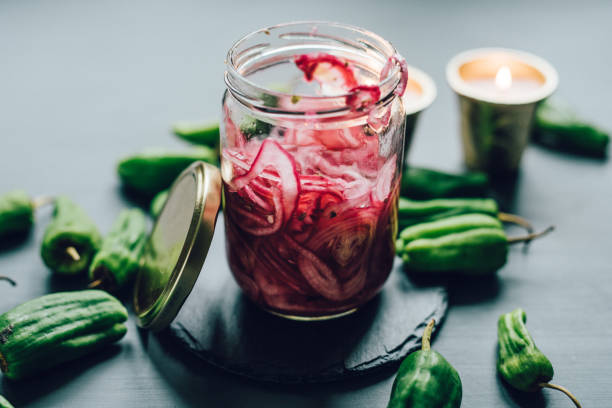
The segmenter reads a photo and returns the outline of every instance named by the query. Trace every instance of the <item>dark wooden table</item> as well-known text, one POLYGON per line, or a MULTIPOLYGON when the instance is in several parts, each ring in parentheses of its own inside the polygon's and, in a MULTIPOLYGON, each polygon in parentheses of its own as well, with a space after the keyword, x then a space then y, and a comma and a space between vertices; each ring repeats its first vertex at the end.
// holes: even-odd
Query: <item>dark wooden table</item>
MULTIPOLYGON (((105 232, 120 209, 130 205, 120 191, 114 169, 118 157, 150 145, 179 146, 167 129, 176 119, 217 117, 220 110, 225 53, 235 39, 261 26, 297 19, 337 20, 368 28, 391 40, 410 63, 430 73, 439 87, 438 98, 419 123, 410 159, 413 163, 453 170, 462 169, 456 99, 444 81, 445 63, 459 50, 484 46, 504 46, 530 51, 549 60, 560 71, 559 94, 603 126, 612 129, 610 110, 612 52, 611 1, 422 2, 328 1, 290 2, 216 1, 41 1, 5 0, 0 3, 0 191, 21 187, 36 195, 66 193, 81 203, 105 232)), ((499 314, 521 305, 528 311, 530 332, 555 365, 555 381, 570 388, 587 407, 612 407, 611 375, 612 359, 612 220, 612 166, 606 161, 572 158, 531 146, 525 153, 521 172, 512 194, 507 194, 509 208, 534 221, 539 228, 554 223, 558 231, 531 246, 528 252, 513 247, 508 264, 495 279, 476 284, 458 284, 451 287, 451 308, 434 346, 461 372, 465 407, 569 407, 571 402, 553 391, 527 396, 508 391, 495 375, 496 321, 499 314)), ((355 382, 291 387, 255 383, 200 364, 145 332, 139 332, 131 318, 127 337, 116 347, 20 384, 0 380, 0 391, 19 407, 159 407, 178 406, 235 407, 384 407, 394 375, 393 369, 355 382)), ((41 294, 79 286, 50 277, 38 254, 42 231, 39 226, 23 245, 0 253, 0 271, 20 282, 15 289, 0 281, 0 312, 41 294)), ((50 217, 48 209, 36 214, 41 225, 50 217)))

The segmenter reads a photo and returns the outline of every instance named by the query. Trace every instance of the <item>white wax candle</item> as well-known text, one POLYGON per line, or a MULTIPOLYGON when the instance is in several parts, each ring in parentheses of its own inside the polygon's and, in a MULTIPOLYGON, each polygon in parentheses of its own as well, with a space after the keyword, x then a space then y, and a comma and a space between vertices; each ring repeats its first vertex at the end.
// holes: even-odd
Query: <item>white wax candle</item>
POLYGON ((477 88, 482 92, 486 92, 488 95, 495 96, 517 97, 518 96, 531 94, 539 89, 542 85, 539 81, 532 79, 514 79, 510 87, 503 89, 498 86, 493 78, 488 78, 486 79, 476 79, 467 81, 470 86, 477 88))
POLYGON ((418 92, 414 90, 408 89, 407 88, 403 97, 404 107, 405 105, 406 110, 410 109, 412 106, 420 102, 423 97, 421 92, 418 92))
POLYGON ((473 79, 466 81, 470 86, 475 88, 485 95, 492 97, 510 98, 525 97, 534 94, 541 88, 543 83, 534 78, 513 78, 510 68, 505 65, 499 68, 495 77, 473 79))

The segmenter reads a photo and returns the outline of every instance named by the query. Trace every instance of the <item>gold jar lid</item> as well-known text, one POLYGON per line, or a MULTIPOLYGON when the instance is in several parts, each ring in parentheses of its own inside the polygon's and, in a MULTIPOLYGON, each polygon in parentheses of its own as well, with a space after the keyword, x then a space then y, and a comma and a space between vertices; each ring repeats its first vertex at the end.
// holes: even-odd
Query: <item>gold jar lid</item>
POLYGON ((141 258, 141 266, 136 279, 133 303, 140 327, 158 331, 167 327, 176 316, 193 288, 201 270, 208 252, 213 235, 221 199, 221 179, 219 169, 203 162, 196 162, 186 169, 176 180, 172 186, 166 202, 156 221, 141 258))

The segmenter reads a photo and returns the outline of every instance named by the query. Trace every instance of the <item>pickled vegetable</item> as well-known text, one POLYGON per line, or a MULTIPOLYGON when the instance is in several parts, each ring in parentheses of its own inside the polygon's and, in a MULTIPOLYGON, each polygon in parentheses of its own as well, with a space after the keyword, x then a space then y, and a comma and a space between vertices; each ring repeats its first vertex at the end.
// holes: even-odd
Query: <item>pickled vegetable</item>
MULTIPOLYGON (((236 126, 226 110, 222 154, 222 170, 224 185, 224 212, 228 255, 231 269, 237 281, 248 297, 268 310, 287 315, 310 317, 328 316, 349 311, 373 297, 381 288, 391 269, 394 257, 394 239, 397 229, 397 201, 399 190, 399 159, 396 155, 379 151, 379 141, 372 126, 388 124, 390 109, 373 119, 370 114, 380 95, 380 90, 361 85, 349 64, 336 57, 325 54, 310 54, 295 57, 296 66, 303 71, 306 81, 316 81, 326 91, 341 90, 348 93, 345 105, 361 119, 355 126, 312 130, 299 123, 288 123, 248 134, 246 126, 236 126)), ((294 106, 302 108, 303 100, 283 96, 278 99, 279 107, 294 106)), ((393 60, 392 64, 402 65, 402 61, 393 60)))

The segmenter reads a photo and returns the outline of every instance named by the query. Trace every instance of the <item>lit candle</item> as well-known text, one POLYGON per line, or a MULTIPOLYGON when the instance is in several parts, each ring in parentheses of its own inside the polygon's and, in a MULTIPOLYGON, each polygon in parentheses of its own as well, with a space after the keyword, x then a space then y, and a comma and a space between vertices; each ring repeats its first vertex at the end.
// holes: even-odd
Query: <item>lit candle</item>
POLYGON ((481 78, 468 80, 469 85, 479 89, 484 93, 503 98, 515 98, 537 93, 538 89, 542 87, 543 83, 539 80, 534 78, 513 78, 512 71, 507 65, 502 65, 497 71, 494 78, 481 78))
POLYGON ((461 130, 465 160, 468 167, 495 172, 505 172, 517 170, 530 133, 536 103, 547 97, 557 88, 558 76, 555 70, 548 62, 534 55, 519 51, 504 49, 478 49, 464 52, 451 59, 447 66, 447 79, 451 87, 459 96, 461 115, 461 130))

